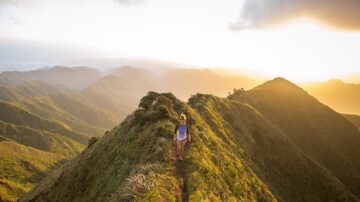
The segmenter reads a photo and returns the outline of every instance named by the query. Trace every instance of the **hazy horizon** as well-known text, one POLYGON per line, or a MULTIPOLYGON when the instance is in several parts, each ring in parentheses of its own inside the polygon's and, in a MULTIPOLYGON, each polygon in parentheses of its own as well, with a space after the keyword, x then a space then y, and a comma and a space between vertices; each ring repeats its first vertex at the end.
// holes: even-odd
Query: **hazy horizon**
POLYGON ((357 55, 360 50, 360 24, 357 10, 360 6, 356 1, 349 0, 329 3, 325 7, 323 1, 292 1, 286 4, 281 1, 247 0, 239 1, 235 0, 227 1, 171 1, 155 0, 55 1, 32 0, 28 1, 6 0, 0 2, 0 64, 2 69, 37 68, 41 66, 61 64, 67 61, 74 61, 97 59, 145 58, 190 66, 209 68, 213 67, 232 68, 240 71, 272 77, 281 76, 296 81, 312 81, 346 77, 360 73, 360 59, 357 55))
POLYGON ((114 69, 129 66, 134 68, 149 69, 158 72, 168 69, 197 69, 201 70, 208 69, 221 76, 242 76, 263 81, 279 77, 285 78, 299 84, 303 84, 317 82, 324 82, 332 80, 341 80, 347 83, 351 83, 360 84, 360 71, 354 73, 344 74, 326 77, 319 79, 310 78, 310 79, 288 77, 281 74, 268 74, 240 68, 221 66, 213 67, 215 66, 199 66, 188 64, 174 63, 176 62, 158 60, 147 58, 142 58, 123 58, 101 59, 92 59, 86 60, 87 59, 56 61, 40 61, 0 64, 0 74, 4 72, 11 72, 15 71, 24 72, 59 67, 74 68, 81 67, 94 68, 104 72, 114 69))

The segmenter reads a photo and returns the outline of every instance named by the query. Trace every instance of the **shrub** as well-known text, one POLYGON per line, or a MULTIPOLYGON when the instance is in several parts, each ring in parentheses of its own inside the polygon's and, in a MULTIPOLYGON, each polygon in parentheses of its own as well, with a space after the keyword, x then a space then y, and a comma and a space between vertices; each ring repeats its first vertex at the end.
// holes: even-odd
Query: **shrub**
POLYGON ((99 140, 99 137, 91 137, 88 142, 88 146, 87 147, 89 148, 99 140))
POLYGON ((149 91, 147 95, 142 98, 139 104, 139 107, 147 110, 148 109, 152 106, 152 104, 156 98, 161 94, 158 93, 153 91, 149 91))

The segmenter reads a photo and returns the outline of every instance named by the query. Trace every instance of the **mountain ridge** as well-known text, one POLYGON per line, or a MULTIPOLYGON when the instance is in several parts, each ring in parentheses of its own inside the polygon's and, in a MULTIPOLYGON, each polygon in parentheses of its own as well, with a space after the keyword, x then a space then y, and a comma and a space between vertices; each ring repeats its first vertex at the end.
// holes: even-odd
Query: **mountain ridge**
MULTIPOLYGON (((69 200, 115 201, 122 200, 148 201, 161 200, 171 201, 180 200, 179 191, 184 180, 172 173, 176 167, 172 155, 173 145, 172 141, 173 129, 181 112, 187 113, 191 130, 192 140, 184 160, 186 167, 185 177, 189 201, 208 200, 213 201, 250 200, 273 201, 326 201, 330 200, 347 201, 359 201, 360 194, 357 186, 360 181, 356 153, 360 140, 353 137, 360 137, 360 132, 349 122, 339 114, 319 102, 305 91, 284 79, 276 79, 249 91, 239 90, 225 98, 204 94, 193 95, 186 104, 170 93, 150 92, 142 98, 136 110, 117 126, 91 145, 78 157, 51 176, 46 178, 30 192, 23 196, 19 201, 69 200), (329 141, 322 143, 317 151, 324 152, 329 151, 336 155, 335 159, 317 155, 308 144, 299 141, 297 134, 306 134, 288 129, 283 121, 288 118, 282 106, 300 118, 306 112, 313 121, 317 121, 316 115, 326 113, 330 119, 322 121, 317 130, 308 130, 314 135, 313 140, 318 143, 324 137, 321 131, 332 125, 345 123, 346 127, 334 128, 335 132, 329 134, 329 141), (279 110, 279 116, 272 116, 267 109, 267 102, 279 110), (335 142, 337 131, 347 133, 339 143, 335 142), (336 171, 335 162, 345 164, 337 166, 343 170, 336 171), (296 102, 299 98, 307 104, 301 105, 296 102), (348 142, 347 149, 342 146, 344 141, 348 142), (290 102, 285 107, 282 101, 290 102), (329 145, 337 149, 333 151, 329 145), (352 151, 353 155, 346 156, 352 151)), ((297 128, 307 126, 308 122, 295 122, 290 119, 291 125, 297 128)))

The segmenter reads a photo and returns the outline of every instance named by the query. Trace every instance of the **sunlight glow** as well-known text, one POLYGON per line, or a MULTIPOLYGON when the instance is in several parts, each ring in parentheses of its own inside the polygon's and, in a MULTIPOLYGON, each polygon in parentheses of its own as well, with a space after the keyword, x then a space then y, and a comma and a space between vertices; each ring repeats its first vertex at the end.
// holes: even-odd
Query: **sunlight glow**
POLYGON ((228 25, 232 20, 237 18, 240 5, 239 1, 233 0, 226 3, 222 1, 210 1, 200 0, 196 2, 188 0, 174 2, 162 1, 151 1, 141 6, 120 6, 115 1, 105 0, 103 1, 86 1, 86 3, 75 3, 70 6, 68 1, 49 4, 32 4, 24 8, 7 7, 7 17, 0 22, 0 38, 4 39, 25 40, 72 47, 80 47, 99 51, 99 58, 134 57, 144 57, 165 60, 203 67, 230 67, 270 76, 283 76, 287 78, 300 81, 309 80, 322 80, 360 70, 360 59, 357 55, 360 51, 360 32, 347 32, 331 29, 312 20, 302 19, 267 29, 248 29, 241 31, 230 31, 228 25), (5 20, 14 18, 17 20, 5 20))

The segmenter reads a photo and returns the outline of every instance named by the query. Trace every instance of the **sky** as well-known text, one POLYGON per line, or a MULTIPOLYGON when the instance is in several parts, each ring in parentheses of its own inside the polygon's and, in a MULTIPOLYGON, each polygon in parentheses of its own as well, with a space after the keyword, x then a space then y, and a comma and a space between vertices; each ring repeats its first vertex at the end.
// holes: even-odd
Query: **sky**
POLYGON ((150 58, 204 67, 229 67, 248 71, 255 74, 270 76, 281 76, 295 80, 322 80, 360 72, 360 1, 354 0, 192 0, 0 0, 0 64, 37 61, 58 61, 70 59, 138 57, 150 58))

